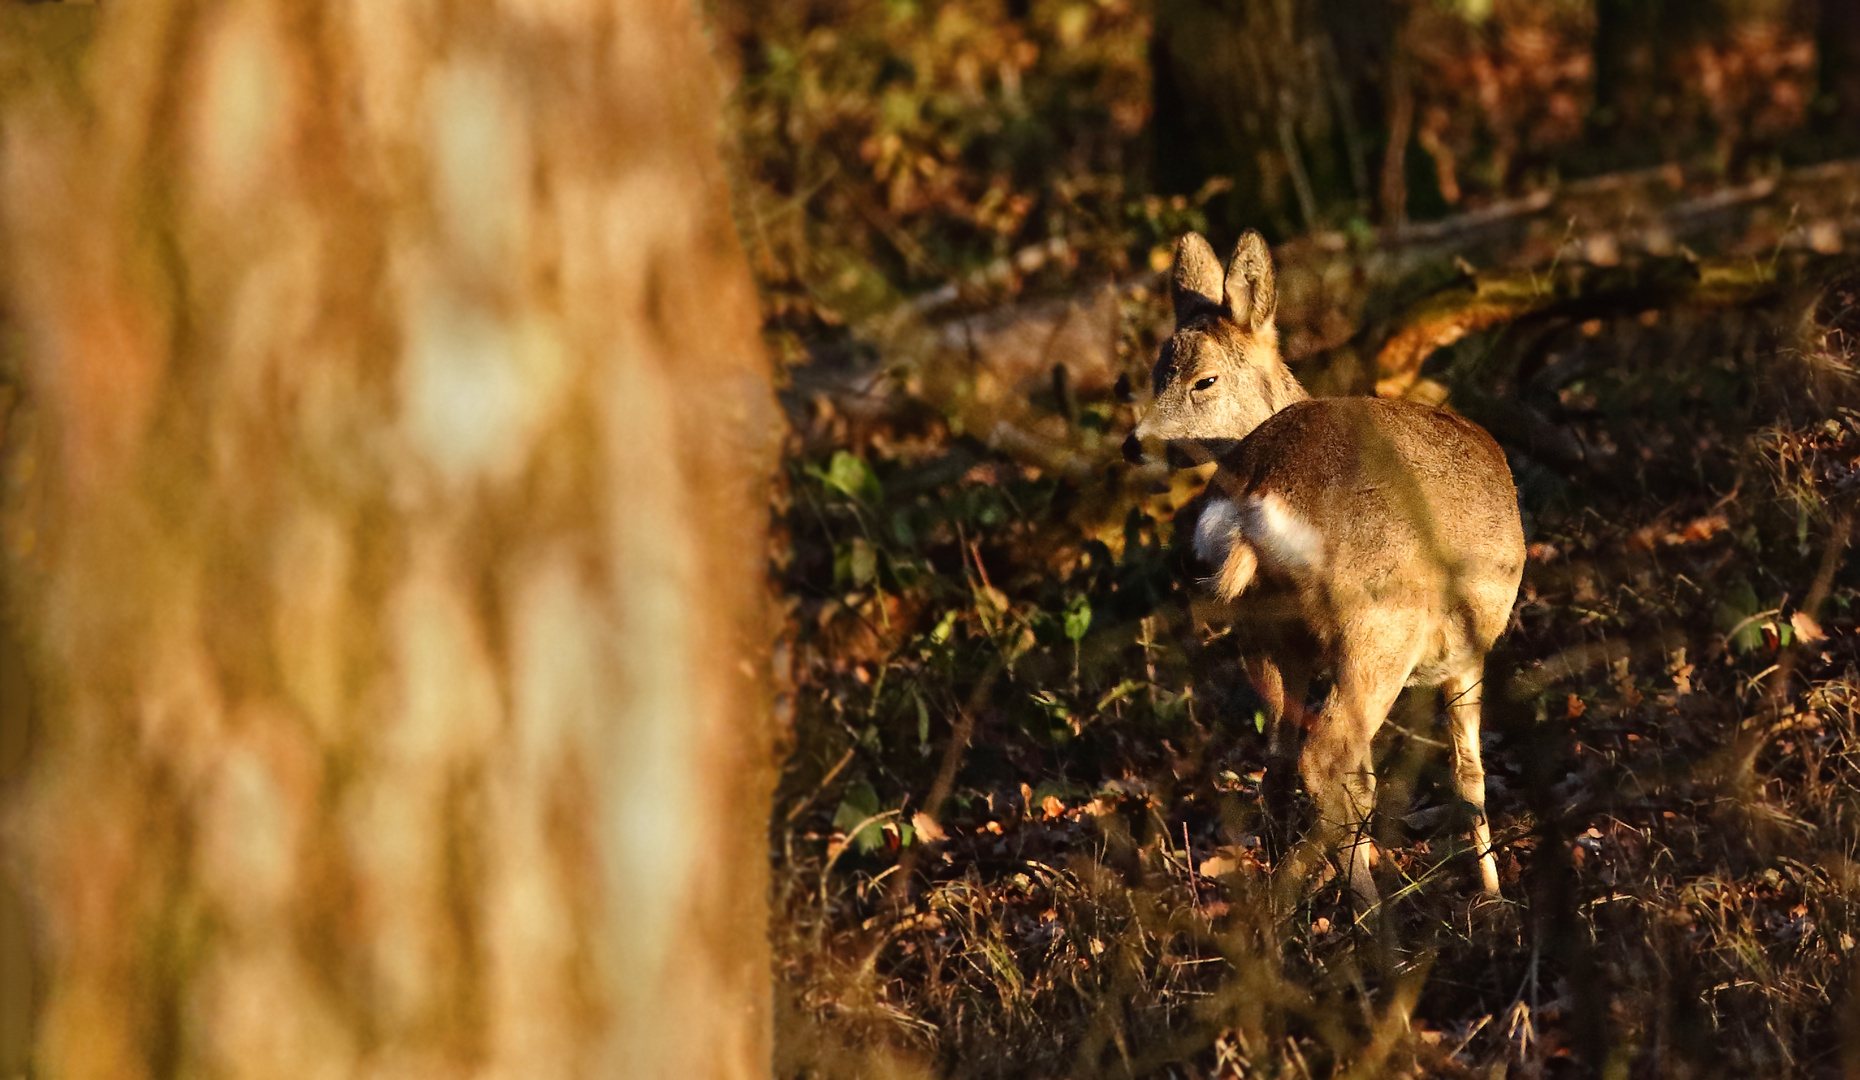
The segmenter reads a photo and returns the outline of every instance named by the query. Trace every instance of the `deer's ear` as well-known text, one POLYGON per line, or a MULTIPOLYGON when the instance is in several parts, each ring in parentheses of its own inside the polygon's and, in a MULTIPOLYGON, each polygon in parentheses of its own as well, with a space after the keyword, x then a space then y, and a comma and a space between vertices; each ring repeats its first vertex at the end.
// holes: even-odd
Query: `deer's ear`
POLYGON ((1271 324, 1276 310, 1276 285, 1274 268, 1270 251, 1261 234, 1249 229, 1241 238, 1225 275, 1224 290, 1226 303, 1235 321, 1256 332, 1271 324))
POLYGON ((1219 261, 1208 241, 1197 232, 1189 232, 1179 239, 1176 246, 1172 279, 1172 295, 1177 330, 1193 319, 1219 309, 1224 303, 1222 287, 1223 277, 1219 261))

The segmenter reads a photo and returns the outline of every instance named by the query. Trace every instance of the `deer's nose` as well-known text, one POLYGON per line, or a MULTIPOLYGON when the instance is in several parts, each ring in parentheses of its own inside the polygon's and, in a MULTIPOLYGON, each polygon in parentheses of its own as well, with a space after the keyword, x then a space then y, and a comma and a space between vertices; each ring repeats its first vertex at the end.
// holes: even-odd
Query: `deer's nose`
POLYGON ((1133 431, 1122 444, 1122 452, 1125 459, 1132 464, 1139 464, 1143 462, 1144 453, 1139 439, 1133 431))

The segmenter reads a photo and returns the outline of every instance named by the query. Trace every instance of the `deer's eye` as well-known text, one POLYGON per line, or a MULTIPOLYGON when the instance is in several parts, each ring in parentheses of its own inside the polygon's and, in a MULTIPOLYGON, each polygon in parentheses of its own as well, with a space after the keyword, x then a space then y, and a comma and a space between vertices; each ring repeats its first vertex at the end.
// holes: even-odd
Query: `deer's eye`
POLYGON ((1195 391, 1204 391, 1210 388, 1217 380, 1218 376, 1210 376, 1202 377, 1194 383, 1192 389, 1195 391))

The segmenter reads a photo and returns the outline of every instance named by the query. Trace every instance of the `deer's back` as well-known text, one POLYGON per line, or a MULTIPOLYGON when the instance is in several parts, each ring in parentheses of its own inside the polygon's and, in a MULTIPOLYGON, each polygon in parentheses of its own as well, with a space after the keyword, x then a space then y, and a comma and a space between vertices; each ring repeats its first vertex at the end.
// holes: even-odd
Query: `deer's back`
POLYGON ((1273 415, 1239 444, 1223 463, 1226 498, 1251 498, 1272 509, 1276 522, 1256 514, 1259 529, 1301 530, 1313 557, 1272 567, 1269 554, 1261 560, 1304 597, 1307 618, 1321 638, 1341 634, 1339 622, 1363 616, 1417 619, 1416 631, 1440 637, 1433 652, 1443 664, 1471 649, 1483 655, 1507 623, 1522 571, 1524 546, 1514 483, 1502 451, 1483 429, 1455 413, 1414 403, 1367 398, 1329 398, 1298 402, 1273 415))

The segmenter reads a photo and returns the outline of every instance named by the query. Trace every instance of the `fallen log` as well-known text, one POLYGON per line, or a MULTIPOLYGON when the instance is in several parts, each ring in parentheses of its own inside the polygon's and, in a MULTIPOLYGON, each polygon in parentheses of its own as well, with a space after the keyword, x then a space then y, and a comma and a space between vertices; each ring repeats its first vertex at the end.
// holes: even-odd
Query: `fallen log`
MULTIPOLYGON (((1444 398, 1446 387, 1421 377, 1429 357, 1470 335, 1527 319, 1580 319, 1680 305, 1737 306, 1788 289, 1812 293, 1860 240, 1860 217, 1851 193, 1860 189, 1860 161, 1841 161, 1790 171, 1730 187, 1690 185, 1676 169, 1655 169, 1574 182, 1437 221, 1373 230, 1320 232, 1279 245, 1280 325, 1285 354, 1312 391, 1444 398)), ((1016 254, 861 327, 867 360, 799 368, 787 398, 803 433, 820 415, 878 433, 895 417, 931 417, 1021 462, 1083 482, 1106 473, 1132 414, 1112 393, 1121 377, 1140 388, 1171 316, 1156 274, 1097 284, 1071 296, 999 303, 1018 277, 1067 255, 1051 242, 1016 254)), ((1106 499, 1081 500, 1082 527, 1112 543, 1130 504, 1154 496, 1158 477, 1132 479, 1112 466, 1106 499)), ((1540 430, 1535 444, 1561 445, 1540 430)))

